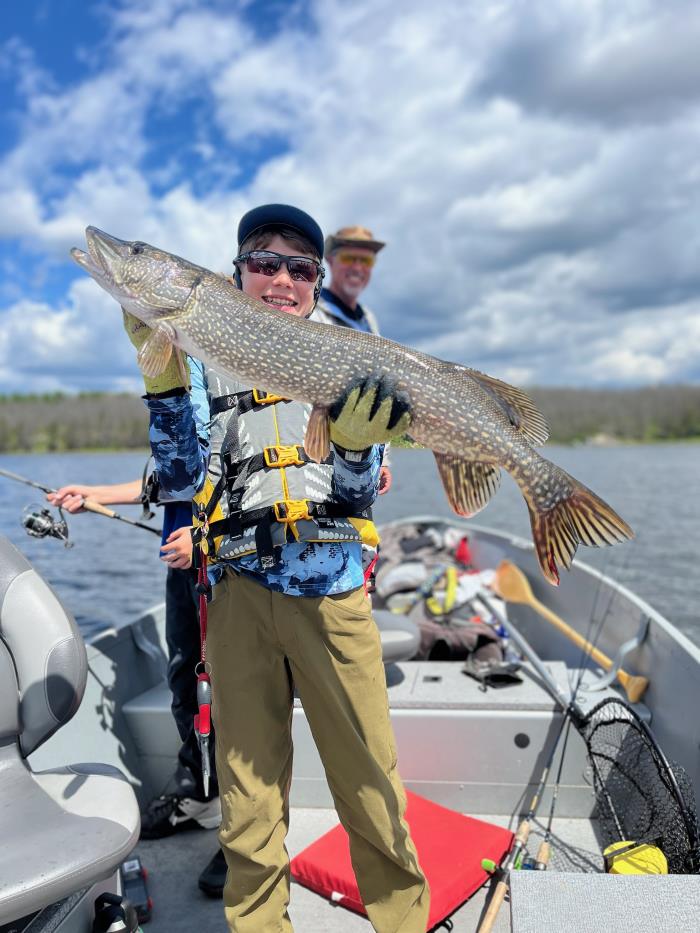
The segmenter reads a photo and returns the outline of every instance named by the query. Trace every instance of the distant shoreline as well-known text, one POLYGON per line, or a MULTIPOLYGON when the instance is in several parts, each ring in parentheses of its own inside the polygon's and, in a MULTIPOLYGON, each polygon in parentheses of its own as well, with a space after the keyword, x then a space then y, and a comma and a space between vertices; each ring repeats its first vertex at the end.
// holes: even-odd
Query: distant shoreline
MULTIPOLYGON (((544 417, 549 427, 550 443, 568 446, 613 446, 668 443, 696 443, 700 438, 700 385, 660 385, 631 389, 548 388, 530 387, 525 390, 544 417)), ((0 396, 0 453, 135 452, 148 450, 148 411, 142 398, 134 394, 89 392, 71 396, 60 393, 0 396)), ((511 402, 508 412, 513 424, 527 421, 527 412, 511 402)))
POLYGON ((108 453, 124 455, 125 454, 142 455, 149 458, 151 454, 150 448, 144 447, 135 448, 129 447, 88 447, 86 448, 75 448, 59 450, 37 449, 30 449, 0 450, 0 457, 7 456, 33 456, 87 454, 103 454, 108 453))
MULTIPOLYGON (((686 444, 692 445, 700 442, 699 436, 648 440, 616 439, 611 437, 605 441, 588 440, 584 441, 566 441, 551 439, 544 445, 536 449, 544 450, 548 447, 556 447, 575 448, 580 447, 605 449, 621 447, 666 446, 686 444)), ((0 457, 21 456, 82 455, 91 454, 141 455, 145 458, 152 456, 149 448, 133 448, 91 447, 89 448, 75 448, 60 450, 34 449, 10 450, 0 450, 0 457)), ((417 446, 413 447, 392 444, 393 452, 404 451, 426 451, 430 453, 430 449, 417 446)))

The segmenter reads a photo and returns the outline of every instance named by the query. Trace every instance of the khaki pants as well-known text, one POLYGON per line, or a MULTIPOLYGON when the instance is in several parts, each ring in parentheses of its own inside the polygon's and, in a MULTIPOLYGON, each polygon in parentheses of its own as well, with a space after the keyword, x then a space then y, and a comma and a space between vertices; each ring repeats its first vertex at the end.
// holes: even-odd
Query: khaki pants
POLYGON ((285 844, 289 818, 288 793, 292 768, 291 722, 294 680, 326 772, 340 820, 348 832, 353 869, 370 919, 377 933, 425 933, 430 894, 404 820, 405 796, 396 768, 396 750, 390 721, 380 639, 362 588, 336 597, 294 597, 275 592, 228 570, 215 588, 209 610, 208 655, 212 667, 213 711, 216 733, 216 759, 223 815, 220 840, 229 868, 224 894, 225 912, 230 931, 243 933, 289 933, 289 862, 285 844))

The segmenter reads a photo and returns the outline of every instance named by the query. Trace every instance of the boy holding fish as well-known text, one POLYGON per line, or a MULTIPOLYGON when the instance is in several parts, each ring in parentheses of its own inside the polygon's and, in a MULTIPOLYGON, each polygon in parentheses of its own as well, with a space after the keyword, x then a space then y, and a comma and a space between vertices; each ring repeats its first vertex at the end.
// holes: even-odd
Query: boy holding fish
MULTIPOLYGON (((234 931, 289 930, 289 865, 284 842, 288 826, 288 796, 292 761, 291 724, 294 688, 300 696, 331 786, 340 818, 349 833, 354 868, 369 918, 379 933, 424 933, 430 897, 404 817, 405 798, 398 772, 379 637, 363 587, 362 544, 377 541, 368 511, 377 494, 382 445, 408 428, 408 401, 384 378, 351 385, 331 409, 331 455, 318 463, 311 460, 302 446, 312 406, 269 395, 264 388, 241 384, 210 366, 191 365, 193 394, 206 393, 209 411, 198 420, 185 384, 186 373, 177 352, 156 385, 145 377, 152 446, 163 494, 178 500, 193 498, 208 520, 203 532, 210 558, 213 589, 208 614, 207 659, 211 666, 217 766, 223 814, 220 839, 229 868, 224 895, 227 922, 234 931), (202 424, 208 421, 208 444, 200 442, 202 424)), ((239 225, 235 277, 240 289, 291 317, 312 317, 322 282, 323 235, 311 216, 288 205, 265 205, 246 214, 239 225)), ((125 313, 126 332, 139 348, 152 332, 140 321, 125 313)), ((268 351, 263 333, 252 351, 263 357, 268 351)))

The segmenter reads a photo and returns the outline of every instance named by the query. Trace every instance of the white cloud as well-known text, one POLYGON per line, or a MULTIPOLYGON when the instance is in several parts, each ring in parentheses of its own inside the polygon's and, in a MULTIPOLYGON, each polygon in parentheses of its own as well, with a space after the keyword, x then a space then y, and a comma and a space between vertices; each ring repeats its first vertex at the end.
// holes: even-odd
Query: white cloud
POLYGON ((72 284, 65 301, 57 307, 34 301, 21 300, 0 311, 3 327, 0 336, 0 392, 78 391, 82 389, 107 390, 125 388, 142 392, 142 385, 132 349, 123 332, 121 313, 113 300, 90 280, 81 278, 72 284))
MULTIPOLYGON (((26 49, 14 55, 31 90, 18 143, 0 162, 0 237, 30 245, 59 263, 90 222, 123 237, 145 239, 222 272, 230 267, 236 223, 242 212, 257 202, 284 200, 306 207, 328 229, 359 221, 387 241, 367 296, 389 336, 518 382, 598 384, 700 379, 695 297, 698 293, 698 70, 695 39, 700 35, 700 18, 692 4, 536 2, 397 4, 384 0, 303 5, 257 32, 245 17, 247 5, 161 1, 154 4, 121 4, 112 14, 109 42, 81 83, 55 89, 26 49), (153 152, 152 114, 182 120, 182 134, 160 162, 143 160, 153 152), (182 180, 183 157, 197 158, 204 174, 182 180)), ((92 372, 87 307, 72 290, 53 309, 46 304, 38 314, 82 334, 86 372, 92 372)), ((122 361, 113 366, 99 354, 102 378, 123 379, 122 361)))

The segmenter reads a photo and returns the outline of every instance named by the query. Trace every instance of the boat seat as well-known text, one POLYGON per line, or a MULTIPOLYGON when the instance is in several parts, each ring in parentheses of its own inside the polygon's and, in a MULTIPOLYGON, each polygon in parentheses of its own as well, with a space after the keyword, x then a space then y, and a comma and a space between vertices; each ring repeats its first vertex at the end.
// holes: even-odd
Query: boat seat
POLYGON ((416 655, 420 644, 420 631, 416 623, 410 619, 387 610, 381 610, 373 609, 373 617, 379 630, 382 647, 382 656, 385 664, 410 660, 416 655))
POLYGON ((118 769, 101 764, 74 764, 39 772, 32 771, 26 758, 75 715, 82 699, 88 674, 85 645, 74 621, 53 592, 25 558, 6 538, 0 536, 0 839, 0 925, 30 914, 111 876, 136 845, 140 827, 137 801, 130 785, 118 769))

